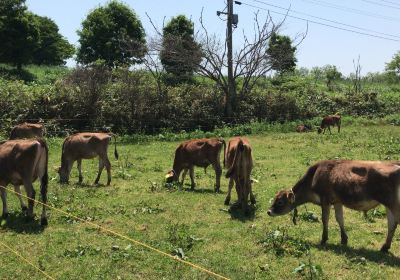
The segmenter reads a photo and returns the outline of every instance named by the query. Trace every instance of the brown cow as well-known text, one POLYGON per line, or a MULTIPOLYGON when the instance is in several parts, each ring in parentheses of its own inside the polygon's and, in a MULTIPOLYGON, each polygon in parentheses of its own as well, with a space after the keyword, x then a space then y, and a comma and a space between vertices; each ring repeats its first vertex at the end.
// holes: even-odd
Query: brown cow
POLYGON ((37 124, 29 123, 25 123, 14 126, 11 131, 10 136, 10 140, 14 139, 33 138, 37 137, 41 138, 44 136, 45 132, 45 127, 41 124, 37 124))
POLYGON ((167 173, 166 178, 166 182, 178 181, 181 173, 183 171, 181 184, 183 185, 184 180, 188 170, 190 171, 191 185, 192 191, 195 187, 194 176, 194 166, 203 167, 206 169, 211 164, 216 174, 216 181, 215 192, 219 192, 220 188, 220 181, 222 170, 220 163, 220 155, 222 147, 224 147, 224 157, 226 145, 224 139, 212 138, 210 139, 197 139, 185 141, 178 146, 175 152, 175 156, 172 170, 167 173))
POLYGON ((256 204, 255 198, 252 192, 252 188, 251 181, 250 177, 253 165, 252 154, 252 150, 249 141, 245 138, 239 137, 235 137, 230 140, 228 144, 226 159, 226 166, 228 170, 226 174, 226 178, 229 178, 229 186, 227 195, 225 200, 225 204, 229 205, 231 196, 231 192, 234 182, 235 184, 238 197, 238 202, 241 206, 244 211, 246 211, 248 207, 248 197, 250 193, 250 199, 252 204, 256 204))
POLYGON ((306 173, 295 185, 291 190, 278 192, 271 207, 268 211, 268 215, 273 216, 282 215, 288 213, 298 206, 308 202, 320 205, 322 209, 323 232, 322 237, 321 244, 325 244, 328 239, 328 223, 331 204, 334 206, 336 220, 340 226, 341 234, 341 244, 347 244, 348 238, 344 228, 343 211, 343 205, 351 209, 362 211, 366 211, 375 207, 382 203, 386 208, 388 224, 388 232, 385 244, 382 246, 381 251, 388 252, 397 225, 400 221, 400 162, 361 161, 343 160, 328 160, 321 161, 310 167, 306 173))
POLYGON ((108 178, 107 185, 110 185, 111 179, 111 165, 107 153, 110 140, 114 136, 114 140, 115 147, 114 154, 116 159, 118 159, 118 154, 116 146, 116 137, 114 134, 100 133, 92 133, 86 132, 84 133, 79 133, 69 136, 65 139, 62 147, 61 166, 59 169, 60 183, 68 183, 71 170, 75 161, 77 161, 77 167, 79 174, 79 183, 82 183, 83 178, 81 168, 82 159, 91 159, 97 156, 99 157, 99 168, 97 177, 94 184, 98 184, 104 166, 106 167, 108 178))
POLYGON ((330 135, 331 133, 330 126, 333 126, 334 128, 335 124, 338 128, 338 133, 340 132, 341 120, 341 116, 337 115, 330 115, 328 116, 327 116, 322 119, 320 127, 319 126, 318 131, 319 135, 321 132, 325 133, 326 128, 328 128, 330 135))
MULTIPOLYGON (((0 186, 3 186, 0 189, 1 197, 3 205, 3 217, 7 217, 8 213, 6 198, 6 191, 4 188, 9 184, 14 185, 15 190, 18 194, 22 210, 27 212, 28 217, 33 218, 34 201, 29 199, 28 202, 28 209, 25 205, 20 194, 20 185, 24 185, 28 197, 35 200, 35 191, 33 187, 33 182, 39 178, 41 182, 40 190, 42 203, 47 203, 48 171, 48 147, 46 143, 43 139, 26 139, 22 140, 11 140, 0 142, 0 186)), ((43 205, 41 217, 41 225, 47 225, 46 207, 43 205)))
POLYGON ((311 131, 311 127, 307 125, 301 124, 302 125, 298 125, 296 128, 296 132, 300 133, 307 132, 311 131))

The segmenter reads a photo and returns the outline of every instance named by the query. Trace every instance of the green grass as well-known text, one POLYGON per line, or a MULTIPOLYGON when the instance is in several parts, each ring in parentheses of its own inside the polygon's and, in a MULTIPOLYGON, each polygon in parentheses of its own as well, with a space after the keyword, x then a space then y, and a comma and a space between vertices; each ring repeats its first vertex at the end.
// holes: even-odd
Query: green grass
MULTIPOLYGON (((113 185, 96 187, 92 185, 97 173, 97 160, 83 161, 84 185, 77 185, 77 172, 74 166, 70 185, 58 185, 56 171, 59 164, 62 139, 49 139, 50 151, 50 175, 49 200, 52 205, 170 253, 175 254, 181 248, 187 260, 195 263, 233 279, 297 279, 315 277, 326 279, 393 279, 399 275, 400 257, 399 230, 395 235, 390 255, 378 252, 386 237, 386 218, 381 216, 382 206, 369 222, 360 213, 345 208, 345 224, 349 238, 349 247, 340 245, 340 231, 331 212, 330 238, 326 246, 318 246, 322 232, 321 223, 315 221, 315 216, 320 220, 320 207, 310 205, 299 207, 298 226, 292 224, 290 215, 272 218, 266 214, 271 199, 278 190, 291 187, 304 173, 309 165, 318 160, 335 158, 375 160, 382 159, 400 159, 400 127, 385 125, 372 125, 348 124, 344 121, 342 132, 338 135, 335 128, 332 135, 285 133, 274 131, 248 137, 253 147, 255 164, 252 176, 260 182, 253 185, 257 200, 257 208, 253 217, 245 217, 239 212, 229 213, 223 203, 227 188, 227 179, 222 179, 222 194, 213 194, 214 178, 212 167, 206 173, 200 168, 195 169, 197 191, 191 192, 186 184, 183 189, 164 187, 164 174, 171 168, 174 150, 179 141, 148 140, 133 144, 126 141, 118 146, 121 157, 119 161, 112 159, 113 185)), ((20 214, 19 204, 14 194, 8 194, 11 216, 0 228, 1 241, 11 246, 35 264, 57 279, 215 279, 206 274, 70 218, 50 210, 49 226, 43 229, 37 222, 29 223, 20 214)), ((0 279, 43 279, 43 276, 6 249, 0 246, 0 279)), ((40 218, 40 207, 35 207, 36 214, 40 218)), ((100 182, 106 183, 105 171, 100 182)))

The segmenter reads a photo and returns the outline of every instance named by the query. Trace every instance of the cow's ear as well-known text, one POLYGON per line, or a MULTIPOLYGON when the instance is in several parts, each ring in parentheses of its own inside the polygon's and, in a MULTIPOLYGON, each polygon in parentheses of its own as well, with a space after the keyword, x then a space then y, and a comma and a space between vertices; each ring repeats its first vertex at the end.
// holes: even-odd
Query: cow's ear
POLYGON ((287 193, 287 197, 289 202, 292 204, 295 202, 295 196, 293 192, 291 191, 287 193))

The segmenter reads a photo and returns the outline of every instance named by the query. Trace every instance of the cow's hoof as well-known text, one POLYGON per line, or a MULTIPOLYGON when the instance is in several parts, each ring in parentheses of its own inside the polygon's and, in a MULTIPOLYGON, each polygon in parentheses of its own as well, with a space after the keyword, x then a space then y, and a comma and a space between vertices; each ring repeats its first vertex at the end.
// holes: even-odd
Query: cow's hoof
POLYGON ((230 201, 230 199, 225 199, 224 203, 225 205, 229 205, 230 201))
POLYGON ((348 243, 348 237, 347 236, 343 236, 342 238, 341 236, 341 244, 343 245, 347 245, 348 243))
POLYGON ((9 213, 3 213, 1 217, 3 219, 7 219, 9 215, 9 213))
POLYGON ((326 245, 326 243, 328 239, 322 239, 320 243, 321 247, 322 246, 326 245))
POLYGON ((215 193, 220 193, 220 189, 218 188, 216 188, 214 189, 215 193))
POLYGON ((388 253, 388 252, 390 248, 390 247, 385 244, 385 245, 382 246, 380 250, 380 251, 384 253, 388 253))
POLYGON ((48 224, 48 222, 47 218, 41 218, 41 226, 47 226, 48 224))
POLYGON ((27 206, 22 206, 21 209, 24 214, 26 214, 28 210, 27 206))
POLYGON ((255 199, 251 199, 251 204, 255 205, 256 204, 256 200, 255 199))

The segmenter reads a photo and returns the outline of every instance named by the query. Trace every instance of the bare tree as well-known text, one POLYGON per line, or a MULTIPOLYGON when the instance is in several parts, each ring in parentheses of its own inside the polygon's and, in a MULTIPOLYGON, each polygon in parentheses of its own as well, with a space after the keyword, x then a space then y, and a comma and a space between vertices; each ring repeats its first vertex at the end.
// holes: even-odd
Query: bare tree
MULTIPOLYGON (((259 18, 258 13, 255 12, 253 37, 250 38, 243 32, 244 45, 235 52, 233 60, 234 70, 235 91, 230 95, 227 77, 225 75, 224 70, 227 66, 227 45, 214 34, 209 34, 201 16, 200 18, 201 30, 198 34, 198 40, 202 48, 203 59, 198 69, 198 74, 215 81, 218 86, 225 94, 225 108, 230 106, 235 108, 236 104, 237 94, 236 89, 239 93, 239 97, 243 97, 247 93, 251 92, 258 80, 272 70, 272 62, 270 54, 267 52, 270 39, 281 27, 285 20, 275 23, 269 13, 263 24, 259 18)), ((305 37, 305 33, 300 36, 299 45, 305 37)))
POLYGON ((360 56, 358 56, 357 64, 354 59, 353 62, 353 64, 355 72, 354 75, 352 75, 350 76, 352 80, 353 84, 353 88, 355 93, 360 93, 362 89, 361 72, 362 66, 361 68, 360 61, 360 56))

